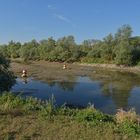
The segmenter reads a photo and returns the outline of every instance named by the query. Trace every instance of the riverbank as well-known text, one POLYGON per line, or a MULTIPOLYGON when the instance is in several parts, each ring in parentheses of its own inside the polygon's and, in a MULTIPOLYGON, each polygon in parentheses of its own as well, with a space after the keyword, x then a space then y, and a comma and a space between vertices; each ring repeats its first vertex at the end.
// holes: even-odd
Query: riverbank
POLYGON ((53 103, 53 98, 46 102, 42 102, 32 98, 28 98, 24 99, 19 96, 15 96, 10 93, 4 93, 0 98, 0 139, 36 139, 40 140, 44 139, 46 140, 52 139, 69 140, 74 139, 72 140, 83 139, 88 140, 92 139, 101 140, 101 139, 108 140, 114 140, 114 139, 118 140, 123 139, 123 140, 134 139, 140 139, 140 133, 139 118, 133 110, 126 112, 120 110, 117 114, 113 116, 102 113, 98 111, 91 105, 85 109, 72 109, 64 107, 56 108, 53 103))
POLYGON ((81 63, 77 63, 82 66, 87 66, 100 68, 112 70, 120 71, 125 72, 125 71, 128 72, 136 73, 140 73, 140 66, 129 66, 119 65, 121 66, 114 64, 93 64, 81 63))
POLYGON ((11 65, 11 69, 17 76, 21 76, 22 69, 26 69, 29 77, 33 77, 43 81, 47 80, 62 81, 73 81, 73 79, 74 77, 79 75, 81 76, 85 76, 91 74, 93 72, 93 68, 91 67, 86 66, 81 66, 77 64, 69 64, 67 65, 67 69, 63 70, 63 67, 64 63, 53 62, 41 61, 32 61, 28 64, 20 62, 12 62, 11 65))
POLYGON ((32 77, 35 79, 45 82, 49 83, 50 82, 63 82, 61 81, 73 82, 75 81, 77 76, 83 76, 90 77, 90 79, 94 79, 94 80, 107 82, 107 81, 112 83, 113 82, 117 82, 121 80, 121 84, 124 86, 125 83, 131 82, 131 83, 127 84, 130 86, 130 84, 131 84, 133 80, 138 86, 139 81, 139 77, 140 69, 137 65, 137 67, 130 67, 118 66, 110 64, 83 64, 77 63, 71 64, 67 64, 67 69, 63 70, 63 65, 64 63, 53 62, 41 61, 31 61, 30 63, 14 62, 11 63, 11 69, 15 74, 16 76, 21 77, 22 70, 25 69, 27 70, 28 76, 28 77, 32 77))
MULTIPOLYGON (((80 63, 67 63, 68 67, 66 71, 62 69, 64 68, 63 67, 64 63, 54 62, 42 61, 44 60, 38 61, 31 61, 28 63, 23 63, 23 61, 22 60, 16 61, 18 60, 12 60, 12 64, 11 65, 13 69, 16 73, 19 73, 19 70, 23 70, 21 69, 26 68, 28 69, 32 67, 30 66, 37 67, 41 67, 42 69, 40 71, 43 69, 46 69, 49 73, 52 72, 59 70, 55 76, 56 77, 62 73, 65 75, 71 73, 77 75, 88 75, 90 71, 91 72, 94 72, 94 69, 92 68, 102 69, 112 71, 129 72, 139 74, 140 72, 140 66, 128 66, 112 64, 96 64, 80 63), (51 71, 49 71, 51 68, 51 71)), ((33 71, 32 74, 34 74, 33 71)), ((62 77, 57 77, 60 78, 62 77)), ((30 74, 30 71, 29 72, 30 74)))

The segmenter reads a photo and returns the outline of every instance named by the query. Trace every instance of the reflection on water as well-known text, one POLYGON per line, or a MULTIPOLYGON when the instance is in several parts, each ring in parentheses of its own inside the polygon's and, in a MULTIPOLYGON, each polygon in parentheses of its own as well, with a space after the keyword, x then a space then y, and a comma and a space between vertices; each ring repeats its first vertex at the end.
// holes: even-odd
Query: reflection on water
POLYGON ((25 77, 22 78, 23 84, 27 84, 28 83, 28 79, 25 77))
POLYGON ((30 78, 26 79, 17 79, 17 83, 10 89, 16 93, 18 93, 22 92, 24 97, 25 96, 31 96, 43 99, 44 100, 50 98, 53 94, 55 97, 57 105, 61 105, 65 103, 69 105, 69 106, 86 107, 88 103, 94 104, 94 106, 104 112, 109 113, 115 113, 118 108, 128 109, 132 107, 134 107, 135 108, 137 113, 140 113, 140 109, 139 108, 140 104, 139 99, 140 101, 140 76, 135 74, 123 72, 114 72, 99 70, 97 70, 96 73, 93 73, 87 77, 77 76, 70 77, 68 81, 57 81, 54 79, 46 79, 45 82, 41 82, 41 81, 30 78))

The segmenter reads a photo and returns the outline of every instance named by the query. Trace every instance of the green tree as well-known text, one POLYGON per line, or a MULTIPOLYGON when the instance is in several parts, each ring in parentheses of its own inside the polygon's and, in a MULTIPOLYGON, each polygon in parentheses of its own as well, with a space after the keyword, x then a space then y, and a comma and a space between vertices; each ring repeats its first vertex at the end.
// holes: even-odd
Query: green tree
POLYGON ((40 44, 38 48, 39 55, 40 59, 47 60, 51 59, 50 58, 50 52, 55 49, 56 45, 56 41, 51 37, 46 40, 42 40, 41 39, 40 44))
POLYGON ((0 54, 8 58, 10 58, 10 55, 8 51, 8 45, 1 45, 0 48, 0 54))
POLYGON ((14 74, 10 71, 9 72, 10 61, 6 59, 3 55, 0 55, 0 92, 7 90, 9 90, 11 87, 15 82, 15 78, 14 74))
POLYGON ((116 55, 115 60, 116 64, 128 65, 126 66, 130 65, 134 64, 133 63, 132 59, 133 61, 132 51, 132 47, 130 46, 128 41, 121 41, 117 46, 116 55))
POLYGON ((104 59, 108 61, 112 61, 113 60, 115 56, 114 49, 114 39, 112 34, 109 34, 109 35, 105 37, 103 43, 102 44, 102 48, 101 55, 102 59, 104 59))
POLYGON ((116 41, 120 42, 122 40, 128 40, 131 36, 133 31, 132 30, 131 26, 127 24, 124 25, 118 29, 117 34, 116 32, 115 37, 116 41))
POLYGON ((70 45, 71 46, 75 46, 76 45, 74 37, 70 35, 70 36, 65 37, 58 39, 56 43, 58 48, 60 46, 66 49, 67 50, 69 50, 70 45))
POLYGON ((12 58, 18 58, 20 56, 19 51, 20 53, 21 43, 19 42, 10 41, 7 48, 7 52, 9 57, 12 58))
POLYGON ((130 45, 130 40, 132 33, 132 29, 130 25, 126 24, 127 25, 124 25, 118 29, 117 33, 115 35, 115 51, 116 49, 115 54, 116 54, 115 61, 117 64, 130 65, 132 65, 134 63, 133 60, 133 48, 131 44, 130 45))

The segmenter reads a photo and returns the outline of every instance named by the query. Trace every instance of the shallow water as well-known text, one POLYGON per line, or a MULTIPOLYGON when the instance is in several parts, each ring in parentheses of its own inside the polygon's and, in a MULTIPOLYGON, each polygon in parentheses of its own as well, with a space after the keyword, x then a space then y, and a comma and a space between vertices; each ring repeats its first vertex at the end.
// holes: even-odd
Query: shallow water
POLYGON ((140 76, 135 74, 123 72, 109 71, 96 70, 92 75, 86 76, 75 76, 71 80, 67 81, 63 81, 47 80, 44 82, 31 78, 25 79, 17 78, 17 83, 12 87, 11 91, 15 92, 16 94, 20 93, 24 96, 32 96, 44 100, 51 98, 52 95, 54 95, 55 99, 57 105, 62 105, 65 103, 69 106, 74 107, 78 107, 82 108, 87 106, 89 102, 90 103, 93 104, 96 108, 106 113, 113 114, 115 113, 117 109, 122 108, 126 110, 133 107, 137 110, 135 111, 140 114, 140 76))

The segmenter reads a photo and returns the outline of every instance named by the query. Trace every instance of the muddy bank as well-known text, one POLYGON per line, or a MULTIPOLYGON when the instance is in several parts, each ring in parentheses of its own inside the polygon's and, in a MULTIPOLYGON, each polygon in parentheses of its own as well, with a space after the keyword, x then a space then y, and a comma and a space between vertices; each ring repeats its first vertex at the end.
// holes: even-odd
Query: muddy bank
POLYGON ((93 73, 94 69, 93 67, 87 66, 86 67, 81 65, 73 64, 67 64, 67 69, 63 70, 63 67, 64 63, 53 62, 39 61, 34 61, 29 64, 26 64, 14 62, 11 63, 11 66, 12 72, 13 70, 15 74, 20 77, 22 69, 27 69, 28 73, 28 76, 31 77, 37 78, 37 79, 45 81, 51 79, 49 80, 62 81, 69 80, 69 81, 75 77, 76 76, 87 76, 92 73, 93 73))
POLYGON ((131 67, 121 65, 119 66, 115 64, 87 64, 85 63, 81 64, 79 63, 80 66, 86 66, 99 68, 111 70, 112 72, 112 70, 115 71, 115 70, 118 71, 123 71, 121 72, 125 71, 123 72, 127 71, 125 72, 139 73, 140 71, 140 67, 137 66, 131 67))
MULTIPOLYGON (((132 75, 136 77, 137 77, 140 71, 140 68, 136 67, 119 67, 115 65, 97 64, 67 64, 67 69, 63 70, 63 65, 64 63, 53 62, 39 61, 34 61, 29 64, 26 64, 14 62, 11 63, 11 68, 18 77, 20 77, 22 69, 27 69, 29 78, 30 77, 33 77, 39 80, 44 81, 50 82, 53 81, 67 81, 71 82, 74 81, 75 77, 78 76, 85 76, 92 77, 95 79, 99 80, 104 79, 104 80, 112 78, 116 81, 123 78, 119 76, 125 75, 123 76, 130 77, 127 75, 132 75), (116 75, 118 76, 115 76, 116 75)), ((125 77, 124 79, 126 79, 125 77)))

